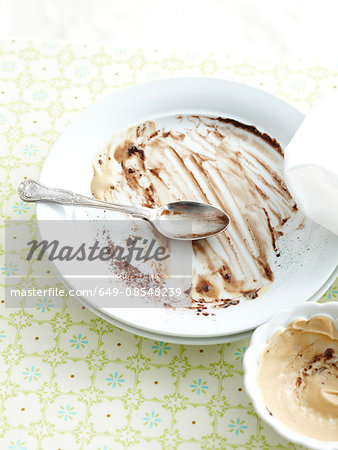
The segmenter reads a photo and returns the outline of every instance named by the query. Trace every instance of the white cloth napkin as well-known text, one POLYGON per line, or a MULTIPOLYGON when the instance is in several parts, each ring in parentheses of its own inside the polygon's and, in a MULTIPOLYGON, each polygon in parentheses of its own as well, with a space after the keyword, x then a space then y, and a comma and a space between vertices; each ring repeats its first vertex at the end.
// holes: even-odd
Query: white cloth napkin
POLYGON ((287 185, 300 210, 312 220, 338 235, 338 92, 332 91, 321 97, 307 116, 285 150, 285 177, 287 185))

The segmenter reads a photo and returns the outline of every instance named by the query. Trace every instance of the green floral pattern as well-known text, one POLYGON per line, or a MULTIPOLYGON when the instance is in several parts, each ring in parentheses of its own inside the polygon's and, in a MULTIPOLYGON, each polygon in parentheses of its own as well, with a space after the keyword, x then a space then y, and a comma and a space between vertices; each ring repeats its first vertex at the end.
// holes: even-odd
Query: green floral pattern
MULTIPOLYGON (((4 279, 14 277, 18 269, 14 260, 5 266, 3 241, 0 247, 1 262, 0 345, 0 449, 42 449, 165 449, 295 449, 299 447, 279 437, 258 418, 244 391, 242 357, 249 340, 229 344, 209 346, 185 346, 150 340, 127 333, 101 320, 83 308, 72 308, 67 297, 59 306, 54 298, 38 298, 32 308, 6 309, 4 299, 4 279)), ((96 100, 124 86, 163 77, 197 75, 221 77, 248 83, 276 94, 306 111, 321 91, 336 87, 338 64, 324 65, 304 61, 264 60, 224 57, 216 60, 212 53, 207 57, 175 53, 132 53, 122 48, 22 40, 2 41, 0 52, 0 91, 1 231, 6 219, 35 218, 35 207, 21 202, 16 194, 16 186, 23 177, 38 177, 49 148, 74 117, 96 100)), ((338 301, 337 280, 320 301, 338 301)))

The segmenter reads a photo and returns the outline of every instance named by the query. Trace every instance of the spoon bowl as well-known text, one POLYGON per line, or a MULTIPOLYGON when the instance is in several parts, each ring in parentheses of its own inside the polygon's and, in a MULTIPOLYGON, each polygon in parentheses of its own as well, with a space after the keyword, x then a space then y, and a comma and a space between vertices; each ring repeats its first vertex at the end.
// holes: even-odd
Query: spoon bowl
POLYGON ((164 235, 173 239, 188 240, 195 240, 207 238, 217 234, 227 229, 230 224, 230 217, 223 211, 210 205, 204 203, 189 201, 171 202, 160 208, 154 210, 155 219, 154 220, 154 226, 164 235))

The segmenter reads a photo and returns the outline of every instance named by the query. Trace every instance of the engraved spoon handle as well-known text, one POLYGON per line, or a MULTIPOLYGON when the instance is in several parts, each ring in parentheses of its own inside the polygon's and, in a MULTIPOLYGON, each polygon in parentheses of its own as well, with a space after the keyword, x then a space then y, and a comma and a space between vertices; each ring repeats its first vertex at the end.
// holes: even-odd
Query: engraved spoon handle
POLYGON ((115 211, 131 214, 133 216, 148 219, 150 218, 150 211, 148 208, 125 205, 121 205, 98 200, 75 193, 67 190, 50 188, 31 179, 25 179, 18 187, 18 194, 22 201, 29 202, 45 202, 54 203, 62 205, 66 205, 88 207, 98 208, 115 211))

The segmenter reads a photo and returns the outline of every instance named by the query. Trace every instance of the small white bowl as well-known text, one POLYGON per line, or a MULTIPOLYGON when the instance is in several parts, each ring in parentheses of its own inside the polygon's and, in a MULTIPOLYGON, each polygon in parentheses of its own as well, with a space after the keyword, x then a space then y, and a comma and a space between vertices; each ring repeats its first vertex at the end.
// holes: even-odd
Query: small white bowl
POLYGON ((284 328, 291 322, 296 319, 309 319, 315 316, 322 315, 330 317, 334 322, 337 329, 338 327, 338 303, 328 303, 322 304, 309 302, 301 305, 295 308, 284 310, 272 316, 270 320, 256 329, 252 336, 250 344, 244 355, 243 365, 245 373, 244 378, 244 386, 249 396, 258 415, 278 433, 285 438, 292 441, 313 449, 324 450, 338 450, 338 441, 323 441, 315 439, 299 433, 293 430, 276 418, 270 415, 264 402, 257 380, 257 369, 261 353, 265 348, 270 338, 276 330, 284 328))

